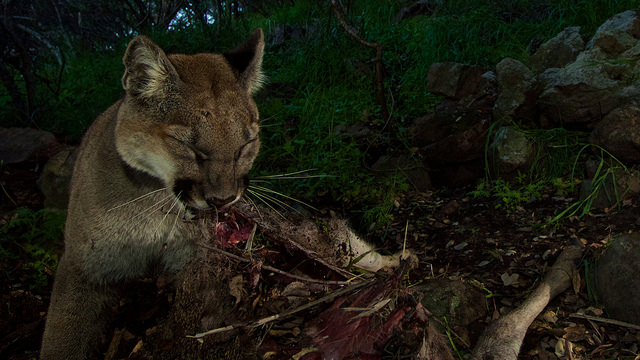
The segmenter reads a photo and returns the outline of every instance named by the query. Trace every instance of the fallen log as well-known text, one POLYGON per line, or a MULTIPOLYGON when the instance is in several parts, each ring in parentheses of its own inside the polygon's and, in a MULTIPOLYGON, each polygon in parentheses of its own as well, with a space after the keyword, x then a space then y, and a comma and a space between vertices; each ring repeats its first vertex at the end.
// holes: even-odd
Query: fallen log
POLYGON ((480 337, 472 354, 472 360, 516 360, 528 328, 533 321, 554 297, 566 290, 572 284, 573 276, 576 271, 576 263, 581 258, 584 246, 580 243, 570 245, 564 249, 554 264, 549 270, 543 281, 520 306, 508 314, 492 322, 484 331, 480 337))

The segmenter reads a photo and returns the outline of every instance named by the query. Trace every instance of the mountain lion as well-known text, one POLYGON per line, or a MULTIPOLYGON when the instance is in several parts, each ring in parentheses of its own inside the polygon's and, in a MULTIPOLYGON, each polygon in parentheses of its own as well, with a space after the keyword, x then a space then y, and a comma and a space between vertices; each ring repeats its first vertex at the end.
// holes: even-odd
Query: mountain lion
MULTIPOLYGON (((245 44, 224 54, 168 55, 148 38, 139 35, 130 42, 123 58, 125 69, 122 80, 125 96, 100 115, 88 130, 79 149, 72 177, 68 214, 65 231, 65 252, 58 266, 41 348, 41 359, 84 359, 96 356, 109 308, 117 301, 118 284, 141 277, 153 271, 177 272, 192 258, 203 232, 203 223, 192 218, 196 211, 227 207, 239 200, 248 184, 248 173, 260 148, 258 111, 252 97, 261 86, 264 37, 261 29, 256 29, 245 44)), ((326 230, 333 245, 324 244, 325 252, 312 240, 303 246, 317 249, 329 261, 343 266, 358 258, 357 265, 372 271, 399 264, 400 255, 382 256, 350 230, 344 221, 331 220, 326 230), (335 249, 348 249, 342 253, 335 249)))
POLYGON ((256 29, 244 45, 224 54, 166 55, 161 48, 144 36, 138 36, 130 42, 123 58, 125 69, 122 80, 125 96, 100 115, 84 136, 73 172, 67 221, 65 231, 65 252, 59 263, 43 338, 41 359, 84 359, 93 356, 102 336, 104 312, 116 300, 115 284, 141 277, 151 269, 178 271, 193 254, 199 231, 197 222, 189 219, 193 211, 229 206, 240 198, 248 183, 247 175, 260 147, 258 111, 252 97, 261 85, 264 42, 262 29, 256 29))

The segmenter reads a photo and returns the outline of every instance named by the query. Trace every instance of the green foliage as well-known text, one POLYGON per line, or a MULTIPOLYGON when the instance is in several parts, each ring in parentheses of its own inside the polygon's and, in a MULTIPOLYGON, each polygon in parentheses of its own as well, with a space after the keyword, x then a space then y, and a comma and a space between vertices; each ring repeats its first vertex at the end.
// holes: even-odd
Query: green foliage
POLYGON ((60 90, 54 97, 49 98, 46 111, 57 116, 44 116, 41 125, 56 133, 64 134, 74 139, 78 139, 98 115, 105 110, 121 96, 122 92, 120 80, 122 73, 121 55, 125 48, 124 44, 118 44, 118 51, 109 50, 81 52, 75 57, 70 60, 62 75, 62 80, 60 90))
MULTIPOLYGON (((268 37, 264 66, 269 83, 256 99, 261 112, 263 146, 254 173, 284 173, 315 168, 317 173, 328 175, 325 179, 305 179, 276 186, 278 191, 312 202, 319 200, 341 201, 347 208, 359 210, 370 221, 380 222, 388 211, 389 195, 405 191, 409 187, 401 174, 374 175, 363 165, 370 164, 381 151, 392 153, 406 151, 407 124, 410 120, 429 112, 440 99, 425 90, 425 80, 431 64, 438 61, 454 61, 491 67, 506 56, 528 63, 528 47, 532 40, 545 41, 567 26, 580 26, 585 37, 591 36, 600 24, 616 13, 638 7, 636 0, 579 0, 505 1, 455 0, 435 5, 433 13, 397 22, 396 14, 409 1, 379 0, 346 2, 345 21, 354 27, 363 40, 381 44, 383 50, 384 84, 390 118, 383 118, 374 90, 375 66, 374 61, 375 51, 360 44, 346 33, 324 1, 302 0, 293 2, 273 2, 261 8, 261 12, 242 12, 233 14, 227 9, 208 9, 223 17, 213 22, 188 20, 195 12, 167 27, 147 25, 145 32, 168 52, 188 53, 226 50, 241 42, 254 27, 263 27, 268 37), (277 27, 283 24, 295 27, 299 34, 285 39, 285 44, 274 44, 269 37, 277 27), (372 132, 364 137, 337 135, 336 128, 346 128, 366 125, 372 132)), ((62 72, 51 54, 37 62, 37 105, 32 124, 21 124, 12 109, 7 89, 0 86, 0 126, 26 125, 39 127, 77 140, 95 117, 122 95, 120 80, 122 69, 121 58, 128 40, 120 36, 107 46, 98 38, 93 44, 58 41, 66 62, 62 72)), ((534 189, 525 189, 524 183, 487 185, 491 194, 508 200, 507 208, 511 209, 535 195, 534 189)), ((528 182, 536 184, 544 168, 546 179, 562 179, 567 184, 572 183, 561 168, 553 169, 554 164, 565 164, 566 160, 546 162, 540 155, 535 167, 527 174, 528 182)), ((569 136, 565 145, 557 141, 540 140, 557 145, 541 147, 541 152, 554 151, 553 159, 574 153, 574 140, 569 136)), ((14 72, 15 83, 24 87, 20 74, 14 72)), ((131 25, 130 36, 142 31, 131 25)), ((560 137, 561 129, 552 136, 560 137)))
POLYGON ((593 204, 597 197, 603 195, 615 203, 619 208, 624 195, 617 187, 617 175, 622 174, 628 175, 632 172, 623 163, 610 153, 597 145, 587 144, 582 147, 576 158, 572 172, 572 179, 580 155, 588 149, 595 148, 600 150, 598 157, 598 165, 584 197, 574 202, 567 208, 562 211, 549 221, 550 224, 557 224, 564 219, 574 216, 582 217, 591 211, 593 204))
POLYGON ((552 187, 558 194, 567 195, 575 192, 573 178, 582 174, 582 167, 578 167, 579 159, 584 160, 582 154, 588 134, 581 132, 572 132, 561 128, 528 130, 520 129, 534 145, 535 153, 530 168, 525 172, 518 171, 517 176, 510 181, 502 179, 492 179, 491 166, 488 161, 489 142, 495 131, 501 124, 497 122, 491 126, 485 147, 485 168, 486 176, 483 182, 479 184, 475 190, 469 193, 475 197, 496 198, 496 208, 504 207, 509 214, 526 203, 540 199, 545 189, 552 187), (567 169, 572 169, 571 174, 567 169))
POLYGON ((501 179, 488 182, 486 181, 479 184, 476 189, 468 193, 476 198, 492 198, 496 199, 495 208, 504 208, 508 214, 515 211, 524 204, 540 199, 544 188, 548 184, 544 181, 532 182, 527 182, 524 175, 521 174, 512 182, 501 179))
POLYGON ((55 272, 58 262, 58 253, 62 244, 65 216, 62 212, 47 210, 35 211, 21 207, 2 220, 0 227, 0 258, 20 263, 27 274, 25 281, 30 290, 37 292, 45 292, 50 278, 55 272))
POLYGON ((390 225, 393 220, 392 211, 395 205, 395 198, 398 194, 408 190, 408 186, 403 178, 391 177, 387 179, 391 182, 381 189, 381 193, 374 192, 381 201, 378 201, 375 205, 367 207, 362 211, 363 215, 363 222, 367 225, 374 224, 376 228, 382 229, 390 225))

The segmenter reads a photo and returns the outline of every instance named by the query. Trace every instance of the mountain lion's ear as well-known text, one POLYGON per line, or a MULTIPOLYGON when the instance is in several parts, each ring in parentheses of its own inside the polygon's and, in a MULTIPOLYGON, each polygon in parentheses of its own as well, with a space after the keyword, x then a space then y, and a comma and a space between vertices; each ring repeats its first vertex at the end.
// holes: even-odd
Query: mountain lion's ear
POLYGON ((229 63, 238 73, 238 82, 240 86, 252 95, 260 88, 263 82, 264 78, 262 71, 262 62, 265 44, 263 32, 261 28, 256 28, 246 42, 235 49, 223 54, 226 59, 229 63))
POLYGON ((145 36, 138 36, 131 40, 126 51, 122 61, 125 67, 125 71, 122 80, 122 85, 127 94, 139 100, 147 100, 153 96, 163 95, 167 86, 178 79, 178 74, 174 67, 167 57, 163 50, 145 36))

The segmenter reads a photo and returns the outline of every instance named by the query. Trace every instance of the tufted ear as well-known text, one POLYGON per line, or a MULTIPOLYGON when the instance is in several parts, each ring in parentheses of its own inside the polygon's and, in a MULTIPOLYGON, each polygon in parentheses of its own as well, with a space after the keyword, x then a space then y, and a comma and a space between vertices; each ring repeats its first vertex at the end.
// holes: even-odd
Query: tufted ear
POLYGON ((237 72, 239 85, 250 94, 253 95, 262 85, 264 78, 262 71, 262 62, 265 45, 263 31, 261 28, 256 28, 252 33, 245 43, 230 51, 223 54, 226 59, 229 63, 237 72))
POLYGON ((122 80, 122 85, 127 94, 139 100, 145 101, 152 97, 164 95, 166 88, 177 81, 179 77, 173 65, 169 60, 163 50, 148 38, 144 36, 138 36, 131 40, 126 51, 122 61, 125 67, 125 71, 122 80))

